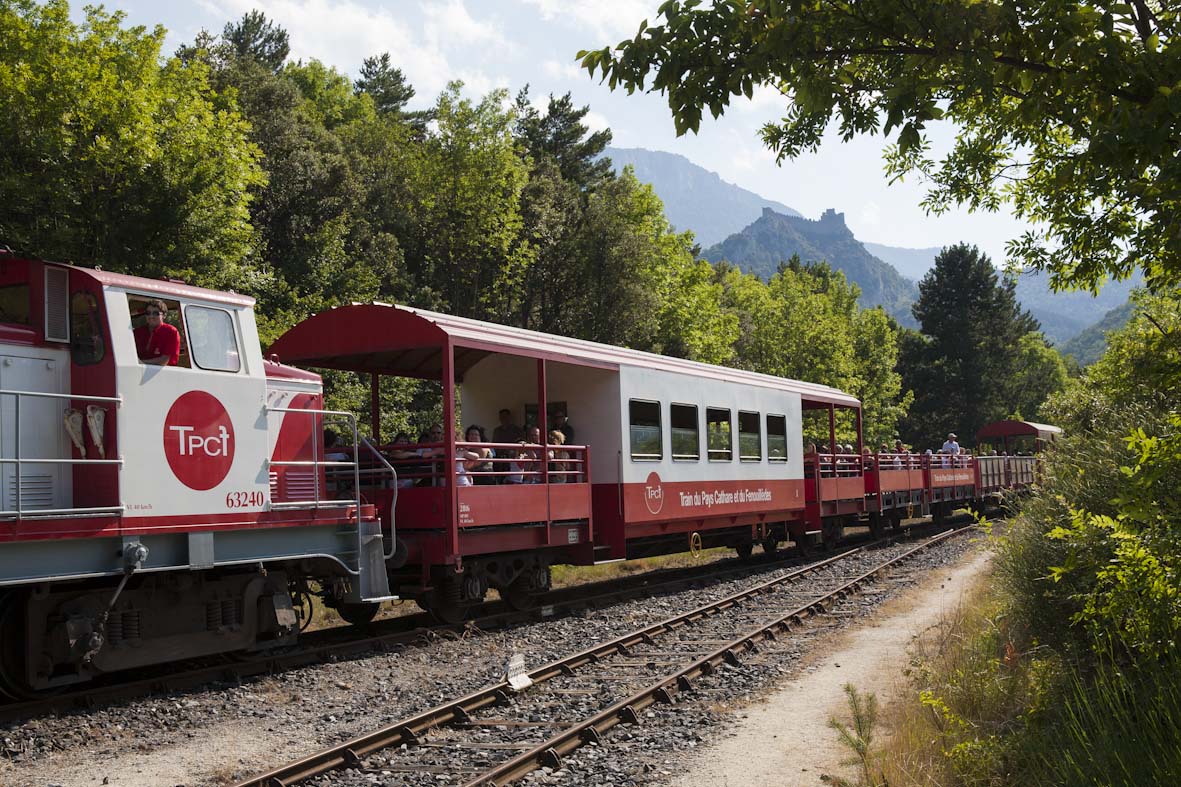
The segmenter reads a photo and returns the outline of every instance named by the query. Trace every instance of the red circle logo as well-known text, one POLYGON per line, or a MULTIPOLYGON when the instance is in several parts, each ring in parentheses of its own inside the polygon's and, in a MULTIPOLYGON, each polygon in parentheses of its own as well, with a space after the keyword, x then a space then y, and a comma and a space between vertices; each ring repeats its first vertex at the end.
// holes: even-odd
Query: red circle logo
POLYGON ((648 511, 652 514, 658 514, 662 510, 664 499, 661 479, 656 472, 651 472, 646 479, 644 491, 644 501, 648 511))
POLYGON ((234 433, 231 420, 225 408, 217 398, 204 391, 190 391, 179 397, 170 408, 164 423, 163 437, 165 454, 169 466, 176 477, 189 488, 200 491, 212 489, 226 477, 232 465, 234 454, 234 433))

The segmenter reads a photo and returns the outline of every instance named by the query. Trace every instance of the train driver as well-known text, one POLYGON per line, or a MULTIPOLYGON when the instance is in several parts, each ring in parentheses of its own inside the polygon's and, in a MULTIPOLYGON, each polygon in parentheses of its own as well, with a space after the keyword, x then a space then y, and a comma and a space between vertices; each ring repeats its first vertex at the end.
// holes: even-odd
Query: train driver
POLYGON ((153 299, 148 301, 145 307, 146 323, 135 329, 133 333, 139 359, 143 364, 174 366, 178 364, 180 347, 180 339, 178 330, 166 322, 167 306, 160 299, 153 299))

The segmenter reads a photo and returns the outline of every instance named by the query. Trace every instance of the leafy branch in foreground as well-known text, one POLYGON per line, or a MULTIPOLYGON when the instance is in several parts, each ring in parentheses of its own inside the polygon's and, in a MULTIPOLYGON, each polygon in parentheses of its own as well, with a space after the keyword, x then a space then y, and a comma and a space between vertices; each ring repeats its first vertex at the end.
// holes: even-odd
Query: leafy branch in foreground
POLYGON ((763 127, 763 139, 783 160, 817 148, 826 130, 835 123, 844 141, 863 134, 897 134, 885 154, 888 172, 895 179, 919 173, 932 185, 923 206, 936 214, 956 205, 995 211, 1003 201, 1038 227, 1009 242, 1008 252, 1016 261, 1049 271, 1055 286, 1097 288, 1106 277, 1125 278, 1139 266, 1152 286, 1181 283, 1181 159, 1174 154, 1181 142, 1181 47, 1173 42, 1181 25, 1181 10, 1172 4, 1008 0, 945 0, 935 3, 877 0, 766 3, 671 0, 660 6, 658 24, 642 23, 635 37, 616 46, 580 53, 583 67, 616 88, 666 93, 678 135, 698 130, 705 108, 717 118, 735 97, 751 97, 757 86, 779 90, 787 105, 783 119, 763 127), (938 161, 932 157, 926 131, 942 119, 959 128, 954 147, 938 161))

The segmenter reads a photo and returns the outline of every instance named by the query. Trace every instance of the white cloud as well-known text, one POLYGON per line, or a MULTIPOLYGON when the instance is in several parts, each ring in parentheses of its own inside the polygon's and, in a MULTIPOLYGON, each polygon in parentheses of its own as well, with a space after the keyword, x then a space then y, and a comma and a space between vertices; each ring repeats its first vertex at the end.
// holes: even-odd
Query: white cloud
POLYGON ((585 73, 576 62, 563 63, 556 60, 551 59, 545 61, 542 65, 542 69, 546 75, 554 79, 565 80, 579 80, 585 77, 585 73))
POLYGON ((610 128, 610 123, 606 116, 590 110, 583 119, 583 124, 587 127, 589 131, 594 132, 605 130, 610 128))
POLYGON ((546 22, 559 21, 576 28, 589 29, 597 39, 606 39, 600 45, 613 46, 622 38, 634 36, 642 20, 655 21, 658 3, 653 0, 523 0, 526 4, 535 7, 546 22))
POLYGON ((427 104, 453 78, 462 78, 475 89, 476 83, 492 84, 494 80, 474 71, 462 73, 450 64, 446 50, 486 46, 503 40, 495 26, 477 21, 469 13, 461 0, 422 6, 425 22, 420 25, 406 19, 404 14, 366 7, 355 0, 204 0, 203 5, 223 19, 236 19, 255 8, 289 32, 292 59, 317 59, 355 77, 365 57, 389 51, 394 65, 402 70, 418 93, 418 99, 427 104))
POLYGON ((504 36, 495 23, 488 21, 479 21, 472 17, 462 0, 447 0, 443 2, 424 2, 421 7, 425 20, 424 31, 428 39, 439 49, 445 48, 476 45, 502 45, 506 43, 504 36))

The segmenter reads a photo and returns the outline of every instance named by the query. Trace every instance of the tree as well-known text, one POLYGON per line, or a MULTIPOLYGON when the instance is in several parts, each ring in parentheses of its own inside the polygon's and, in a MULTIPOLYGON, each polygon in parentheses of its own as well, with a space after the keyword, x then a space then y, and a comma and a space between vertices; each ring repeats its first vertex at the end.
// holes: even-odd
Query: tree
POLYGON ((386 52, 380 55, 364 58, 359 77, 354 83, 354 89, 359 93, 365 93, 371 97, 378 113, 395 117, 423 132, 433 114, 430 110, 406 112, 405 107, 415 95, 415 89, 407 82, 401 69, 392 66, 390 55, 386 52))
POLYGON ((409 267, 421 290, 419 297, 459 315, 508 323, 517 312, 517 291, 533 260, 533 251, 527 243, 522 243, 520 201, 529 174, 525 163, 520 160, 512 134, 515 115, 504 107, 508 99, 504 91, 493 91, 478 102, 461 97, 462 83, 454 82, 439 96, 435 108, 437 127, 416 149, 417 159, 413 171, 410 235, 403 240, 409 267))
POLYGON ((923 205, 935 213, 957 204, 994 211, 1003 201, 1039 227, 1010 242, 1010 257, 1049 271, 1055 286, 1099 287, 1105 276, 1126 277, 1138 265, 1154 287, 1181 282, 1181 161, 1175 154, 1181 142, 1181 42, 1174 40, 1181 27, 1181 15, 1173 5, 1136 0, 1125 4, 1020 0, 950 0, 938 3, 879 0, 761 3, 671 0, 660 6, 660 24, 642 23, 636 36, 615 48, 580 53, 585 69, 630 92, 647 88, 666 93, 678 134, 698 130, 704 108, 717 118, 733 99, 766 85, 782 92, 788 105, 783 121, 763 127, 763 140, 783 159, 817 148, 827 127, 835 121, 842 137, 896 131, 896 143, 886 150, 887 169, 895 179, 918 172, 933 184, 923 205), (944 118, 959 128, 954 148, 939 161, 932 159, 926 133, 930 123, 944 118))
POLYGON ((981 425, 1007 416, 1012 410, 1010 382, 1017 371, 1023 337, 1039 328, 1037 322, 1016 302, 1014 281, 999 277, 989 258, 975 247, 962 244, 945 248, 935 259, 935 264, 919 284, 920 296, 912 310, 920 325, 921 335, 910 333, 903 339, 901 364, 905 387, 915 392, 915 400, 906 423, 907 436, 917 445, 939 445, 947 431, 956 431, 970 444, 981 425))
POLYGON ((232 54, 240 58, 252 60, 275 73, 282 68, 290 51, 288 35, 286 31, 269 20, 261 11, 253 10, 243 15, 237 23, 227 23, 223 29, 222 39, 229 48, 232 54))
POLYGON ((609 129, 591 133, 583 122, 589 111, 589 105, 575 109, 570 92, 559 98, 550 95, 546 112, 542 114, 529 103, 527 86, 518 93, 516 100, 517 121, 515 133, 522 143, 525 152, 536 160, 547 157, 555 159, 563 178, 584 190, 591 188, 613 175, 610 160, 600 156, 613 139, 609 129))
POLYGON ((254 238, 249 216, 250 190, 263 184, 258 148, 248 138, 248 126, 231 102, 211 88, 208 68, 203 62, 160 61, 164 29, 123 28, 124 15, 90 7, 81 26, 70 21, 68 4, 56 0, 40 6, 24 2, 0 2, 0 111, 6 119, 0 130, 0 241, 45 257, 102 265, 108 269, 155 277, 171 276, 208 286, 257 292, 269 285, 268 273, 250 264, 254 238))

